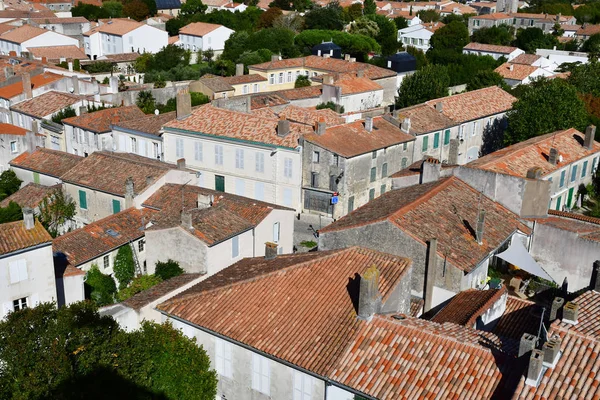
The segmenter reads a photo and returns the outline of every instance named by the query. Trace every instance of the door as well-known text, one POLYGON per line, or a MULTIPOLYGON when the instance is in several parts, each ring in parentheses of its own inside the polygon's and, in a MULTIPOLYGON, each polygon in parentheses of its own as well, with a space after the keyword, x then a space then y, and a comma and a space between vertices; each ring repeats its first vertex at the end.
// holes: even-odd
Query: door
POLYGON ((215 175, 215 189, 216 191, 225 192, 225 176, 215 175))
POLYGON ((572 204, 574 189, 575 188, 570 188, 568 192, 568 198, 567 196, 566 206, 569 208, 571 208, 572 204))

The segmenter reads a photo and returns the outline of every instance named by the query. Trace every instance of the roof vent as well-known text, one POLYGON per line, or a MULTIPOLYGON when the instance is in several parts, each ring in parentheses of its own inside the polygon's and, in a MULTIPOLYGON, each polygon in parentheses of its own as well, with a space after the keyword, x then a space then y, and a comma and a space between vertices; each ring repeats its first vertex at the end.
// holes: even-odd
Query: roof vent
POLYGON ((106 235, 107 234, 112 237, 118 237, 119 235, 120 234, 116 231, 112 229, 107 229, 106 231, 106 235))

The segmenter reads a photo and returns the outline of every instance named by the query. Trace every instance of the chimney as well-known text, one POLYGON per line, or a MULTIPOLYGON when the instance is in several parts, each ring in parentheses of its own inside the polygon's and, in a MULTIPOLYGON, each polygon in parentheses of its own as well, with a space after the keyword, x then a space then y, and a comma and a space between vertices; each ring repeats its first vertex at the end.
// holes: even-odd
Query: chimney
POLYGON ((35 224, 34 217, 33 208, 23 207, 22 209, 24 225, 26 230, 30 230, 34 228, 35 224))
POLYGON ((278 55, 272 55, 271 58, 271 62, 275 62, 280 61, 280 56, 278 55))
POLYGON ((441 165, 438 160, 428 158, 422 162, 420 172, 420 180, 419 184, 422 184, 436 181, 439 179, 441 171, 441 165))
POLYGON ((8 79, 14 76, 14 71, 12 67, 8 66, 7 65, 4 69, 5 78, 8 79))
POLYGON ((519 343, 518 356, 519 357, 526 355, 532 351, 536 348, 537 341, 537 337, 534 335, 528 333, 524 333, 521 338, 519 343))
POLYGON ((284 118, 282 118, 278 120, 277 129, 277 135, 281 137, 284 137, 288 135, 290 131, 290 121, 284 118))
POLYGON ((401 125, 401 130, 406 133, 409 134, 410 134, 411 125, 411 121, 410 118, 407 117, 403 119, 401 125))
POLYGON ((176 99, 176 116, 178 120, 185 118, 191 114, 191 96, 188 90, 182 90, 178 91, 176 99))
POLYGON ((154 180, 155 179, 151 176, 147 176, 145 182, 146 182, 146 186, 151 186, 153 184, 154 180))
POLYGON ((323 76, 323 84, 328 85, 333 85, 334 81, 334 79, 332 75, 327 75, 323 76))
POLYGON ((587 127, 585 131, 584 146, 586 149, 590 150, 594 147, 593 146, 596 130, 596 126, 592 125, 591 125, 587 127))
POLYGON ((564 304, 564 298, 560 297, 555 297, 552 303, 549 317, 549 321, 553 321, 560 317, 560 311, 564 304))
POLYGON ((451 139, 449 145, 449 147, 448 164, 453 165, 457 165, 458 163, 458 157, 460 142, 458 139, 451 139))
POLYGON ((326 122, 324 121, 322 117, 321 117, 317 123, 315 129, 315 133, 320 136, 324 134, 326 131, 326 122))
POLYGON ((200 209, 206 209, 211 207, 214 200, 214 196, 201 193, 198 193, 197 200, 197 208, 200 209))
POLYGON ((80 94, 79 83, 78 77, 75 75, 73 75, 71 79, 72 81, 72 87, 73 93, 74 95, 78 95, 80 94))
POLYGON ((544 352, 536 349, 532 351, 530 358, 527 374, 526 385, 537 387, 540 376, 541 376, 543 364, 544 352))
POLYGON ((16 51, 12 50, 13 51, 9 51, 9 56, 12 57, 16 57, 17 55, 16 51))
POLYGON ((33 97, 32 92, 31 77, 29 73, 24 73, 22 76, 23 92, 25 95, 26 99, 30 99, 33 97))
POLYGON ((265 245, 265 259, 269 260, 274 259, 277 257, 277 252, 278 246, 276 243, 270 242, 266 242, 265 245))
POLYGON ((559 157, 559 153, 557 149, 555 148, 550 148, 548 161, 553 165, 557 165, 559 157))
POLYGON ((567 302, 563 308, 563 315, 562 322, 564 322, 569 323, 574 325, 578 323, 578 304, 573 302, 567 302))
POLYGON ((322 57, 326 59, 330 58, 332 56, 329 54, 323 54, 322 57))
POLYGON ((125 181, 125 209, 127 209, 133 206, 134 190, 134 182, 132 177, 128 177, 125 181))
POLYGON ((373 118, 369 116, 366 116, 364 126, 366 131, 371 132, 372 132, 373 128, 373 118))
POLYGON ((440 114, 443 110, 443 103, 440 101, 436 103, 435 106, 436 111, 440 112, 440 114))
POLYGON ((538 167, 532 167, 527 171, 526 178, 529 179, 536 179, 536 180, 541 178, 542 170, 542 168, 538 167))
POLYGON ((425 297, 424 308, 423 312, 425 313, 431 310, 433 301, 433 289, 435 282, 435 276, 437 265, 437 239, 435 238, 429 241, 428 245, 426 266, 425 281, 425 297))
POLYGON ((356 73, 357 78, 363 78, 364 76, 364 70, 360 69, 362 70, 358 70, 356 73))
POLYGON ((42 58, 41 56, 41 62, 44 64, 48 63, 47 62, 47 57, 43 56, 42 58))
POLYGON ((192 216, 191 212, 186 210, 182 210, 181 215, 181 225, 186 229, 191 230, 193 229, 192 220, 192 216))
POLYGON ((68 67, 69 72, 73 72, 73 61, 72 59, 68 59, 67 61, 68 67))
POLYGON ((479 210, 476 228, 476 237, 477 243, 481 245, 482 244, 484 232, 485 218, 486 211, 484 209, 480 209, 482 210, 479 210))
MULTIPOLYGON (((36 138, 36 134, 33 130, 36 129, 37 131, 37 126, 34 127, 32 123, 32 130, 28 130, 26 131, 25 138, 25 144, 26 150, 29 154, 33 153, 36 149, 36 138)), ((37 121, 33 121, 36 125, 37 125, 37 121)))
POLYGON ((596 292, 600 292, 600 260, 596 260, 593 264, 592 278, 591 279, 590 289, 596 291, 596 292))
POLYGON ((544 355, 544 363, 546 367, 553 368, 558 360, 559 352, 560 354, 561 341, 560 337, 556 336, 551 338, 542 346, 544 355))
POLYGON ((181 158, 176 161, 177 169, 180 170, 185 170, 186 168, 186 162, 185 158, 181 158))
POLYGON ((356 62, 356 58, 352 57, 350 57, 349 62, 354 63, 352 62, 356 62))
POLYGON ((394 119, 398 119, 399 118, 399 114, 400 114, 399 110, 395 109, 392 112, 392 116, 394 119))
POLYGON ((240 76, 244 75, 244 65, 243 63, 239 63, 237 64, 236 65, 236 76, 240 76))
POLYGON ((512 65, 511 63, 509 66, 509 71, 513 71, 514 67, 513 63, 512 65))
POLYGON ((118 93, 118 86, 119 80, 117 76, 111 76, 109 79, 109 93, 118 93))
POLYGON ((346 61, 350 61, 350 54, 345 54, 344 56, 344 60, 346 61))
POLYGON ((358 304, 358 318, 362 320, 370 321, 374 315, 379 311, 381 304, 381 297, 379 291, 379 277, 380 273, 376 266, 372 265, 360 276, 360 284, 358 304))

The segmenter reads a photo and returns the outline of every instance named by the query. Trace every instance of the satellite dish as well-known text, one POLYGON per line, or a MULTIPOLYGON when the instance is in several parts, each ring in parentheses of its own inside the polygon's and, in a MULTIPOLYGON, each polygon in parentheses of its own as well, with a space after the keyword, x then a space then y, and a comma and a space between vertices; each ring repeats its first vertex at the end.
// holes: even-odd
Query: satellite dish
POLYGON ((70 87, 72 88, 69 88, 69 92, 72 93, 74 92, 74 88, 70 87))
POLYGON ((154 112, 155 115, 159 115, 159 110, 157 109, 155 109, 154 112))

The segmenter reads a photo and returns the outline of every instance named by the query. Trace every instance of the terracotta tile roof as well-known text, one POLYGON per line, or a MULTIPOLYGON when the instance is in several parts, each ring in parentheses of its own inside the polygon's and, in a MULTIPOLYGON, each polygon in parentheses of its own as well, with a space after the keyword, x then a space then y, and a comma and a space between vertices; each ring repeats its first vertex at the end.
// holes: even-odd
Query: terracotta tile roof
POLYGON ((216 76, 208 76, 210 77, 205 76, 201 78, 200 77, 200 81, 207 87, 214 92, 221 92, 232 91, 235 89, 227 81, 224 77, 216 76))
POLYGON ((197 273, 191 273, 189 274, 184 274, 171 278, 156 285, 135 295, 122 303, 123 304, 136 310, 139 310, 145 306, 194 281, 204 275, 197 273))
POLYGON ((24 114, 38 118, 42 118, 50 116, 53 114, 73 105, 81 101, 81 97, 66 93, 53 91, 49 91, 30 100, 27 100, 16 104, 10 107, 11 110, 24 114))
POLYGON ((532 301, 522 299, 509 295, 506 304, 506 309, 504 313, 498 320, 498 322, 492 330, 493 333, 501 337, 513 339, 519 341, 523 334, 526 333, 537 335, 539 331, 542 308, 532 301))
POLYGON ((457 122, 461 123, 508 111, 512 108, 513 104, 517 99, 497 86, 490 87, 428 101, 425 103, 435 108, 436 104, 441 102, 443 107, 442 113, 449 118, 457 122))
POLYGON ((274 91, 269 93, 262 93, 256 94, 251 96, 251 110, 254 110, 267 107, 276 107, 274 106, 289 104, 289 101, 274 91))
POLYGON ((19 127, 18 126, 6 123, 0 123, 0 135, 8 135, 21 136, 25 136, 27 131, 26 129, 19 127))
POLYGON ((504 63, 495 69, 494 71, 501 75, 503 78, 517 80, 521 81, 525 79, 535 72, 539 68, 531 65, 522 64, 504 63))
POLYGON ((266 144, 279 147, 294 148, 298 146, 298 140, 301 134, 312 132, 314 128, 295 123, 290 123, 290 133, 283 137, 277 135, 277 128, 278 122, 270 118, 263 118, 248 114, 215 107, 210 104, 206 104, 192 111, 191 115, 180 120, 174 120, 164 125, 168 129, 177 129, 209 135, 266 144))
POLYGON ((518 56, 511 61, 512 64, 517 64, 532 65, 542 57, 538 55, 532 54, 526 54, 526 53, 518 56))
POLYGON ((135 195, 142 193, 149 185, 146 178, 153 177, 150 185, 176 167, 170 164, 129 153, 116 153, 105 151, 97 151, 82 159, 77 165, 77 168, 73 168, 61 176, 63 182, 81 186, 123 197, 125 193, 125 182, 129 177, 133 178, 135 195))
POLYGON ((597 218, 580 214, 563 211, 553 210, 549 209, 551 210, 548 210, 548 214, 559 216, 567 218, 574 219, 595 224, 600 225, 600 218, 597 218))
POLYGON ((356 121, 354 122, 327 128, 324 134, 320 135, 313 133, 307 134, 304 138, 308 141, 333 152, 341 156, 348 158, 367 153, 394 145, 415 140, 414 136, 404 133, 396 126, 385 120, 381 117, 375 117, 373 120, 373 130, 369 133, 364 126, 364 121, 356 121), (352 140, 348 140, 348 135, 352 135, 352 140))
POLYGON ((110 108, 65 119, 62 122, 66 124, 74 126, 97 133, 111 132, 111 124, 114 125, 127 121, 142 118, 146 116, 137 106, 133 105, 131 106, 127 106, 114 108, 110 108))
POLYGON ((473 19, 496 20, 509 19, 512 17, 508 14, 502 13, 493 13, 491 14, 487 14, 470 17, 473 19))
POLYGON ((576 233, 580 238, 592 241, 600 242, 600 219, 573 213, 564 212, 552 210, 548 210, 549 216, 545 218, 539 218, 533 219, 537 223, 553 227, 558 229, 576 233))
POLYGON ((136 52, 132 52, 134 53, 124 53, 112 54, 108 54, 104 56, 108 61, 115 62, 125 62, 134 61, 141 56, 140 55, 140 54, 136 52))
MULTIPOLYGON (((428 158, 417 161, 405 168, 389 176, 392 178, 397 178, 414 175, 419 175, 422 169, 422 165, 425 161, 436 164, 440 163, 439 159, 432 157, 428 157, 428 158)), ((452 169, 457 167, 457 165, 447 164, 441 164, 441 169, 452 169)))
POLYGON ((576 31, 576 35, 581 36, 589 36, 600 33, 600 24, 593 25, 589 24, 584 24, 576 31))
POLYGON ((20 44, 26 41, 34 38, 50 31, 29 25, 23 25, 0 35, 0 40, 20 44))
POLYGON ((195 22, 184 26, 179 30, 179 34, 183 34, 201 37, 223 26, 223 25, 209 23, 199 22, 195 22))
POLYGON ((57 178, 63 175, 76 166, 79 162, 83 160, 83 157, 60 151, 42 148, 38 148, 32 153, 24 152, 10 162, 11 166, 28 170, 57 178))
POLYGON ((157 115, 151 114, 138 119, 135 119, 121 122, 112 125, 112 129, 121 127, 129 130, 136 131, 158 136, 161 136, 163 125, 176 118, 176 111, 157 115))
POLYGON ((473 289, 466 290, 457 294, 430 320, 434 322, 441 323, 448 322, 473 327, 476 323, 478 318, 486 312, 499 300, 508 292, 504 286, 500 289, 481 290, 473 289))
POLYGON ((363 322, 359 321, 347 289, 348 281, 375 264, 380 272, 379 289, 384 303, 393 290, 408 273, 411 262, 407 259, 356 247, 340 250, 284 255, 278 255, 275 259, 267 260, 263 257, 244 259, 210 277, 168 301, 158 306, 159 310, 201 326, 279 358, 322 375, 328 375, 363 322))
POLYGON ((0 207, 4 208, 8 206, 10 202, 15 202, 22 208, 26 207, 31 208, 36 208, 41 202, 45 198, 53 191, 60 187, 59 185, 53 186, 45 186, 34 183, 28 183, 17 191, 0 202, 0 207))
POLYGON ((600 293, 592 290, 588 290, 573 300, 571 301, 579 305, 578 318, 578 323, 574 325, 558 320, 554 325, 565 330, 579 333, 579 334, 592 337, 596 340, 600 340, 600 320, 599 316, 600 310, 600 293))
POLYGON ((472 42, 464 46, 463 50, 468 50, 488 52, 496 53, 501 54, 509 54, 519 49, 517 47, 486 44, 472 42))
MULTIPOLYGON (((63 76, 48 72, 44 72, 44 73, 37 75, 31 77, 31 81, 32 89, 43 87, 60 80, 66 78, 63 76)), ((23 92, 23 85, 21 80, 19 82, 5 86, 0 89, 0 98, 3 98, 9 100, 14 97, 21 95, 23 92)))
POLYGON ((342 96, 367 92, 374 91, 383 90, 383 87, 372 80, 367 78, 361 78, 354 76, 350 76, 350 74, 344 74, 341 78, 334 81, 333 85, 341 88, 342 92, 342 96))
POLYGON ((411 124, 410 133, 416 135, 450 128, 458 124, 454 121, 438 111, 433 107, 427 104, 421 104, 398 110, 399 115, 398 119, 401 121, 405 118, 409 118, 411 124))
POLYGON ((528 234, 532 231, 513 213, 499 204, 482 195, 470 186, 455 177, 449 177, 435 182, 389 191, 324 228, 320 230, 322 234, 371 224, 387 220, 423 244, 435 237, 438 241, 438 255, 465 272, 469 272, 517 230, 528 234), (480 246, 476 241, 473 233, 477 222, 477 209, 473 204, 479 204, 486 212, 483 242, 480 246))
POLYGON ((424 299, 411 296, 410 311, 410 316, 417 318, 420 316, 423 310, 424 304, 424 299))
POLYGON ((600 152, 600 143, 595 141, 591 150, 586 149, 582 144, 584 140, 584 134, 572 128, 535 137, 520 143, 507 147, 468 163, 468 167, 481 169, 525 178, 528 170, 534 167, 539 167, 542 171, 542 177, 592 154, 600 152), (553 165, 547 161, 551 146, 559 149, 559 154, 563 157, 563 161, 553 165))
POLYGON ((425 28, 424 29, 430 32, 434 33, 439 29, 445 26, 445 24, 441 22, 430 22, 428 23, 424 23, 421 25, 425 28))
POLYGON ((296 100, 318 97, 320 97, 322 93, 322 87, 323 86, 319 85, 306 86, 308 87, 290 89, 277 91, 276 93, 289 101, 296 100))
POLYGON ((347 61, 333 58, 325 58, 317 56, 308 56, 306 57, 294 58, 268 62, 249 66, 249 69, 267 71, 276 69, 297 68, 303 67, 324 72, 336 72, 340 73, 364 71, 364 77, 374 80, 395 76, 395 72, 387 69, 364 63, 347 61))
POLYGON ((55 17, 55 15, 51 10, 45 9, 40 11, 18 10, 0 10, 0 18, 23 19, 45 17, 55 17))
POLYGON ((253 83, 267 81, 267 78, 264 77, 258 74, 249 74, 247 75, 243 75, 227 77, 223 77, 224 81, 230 85, 244 84, 249 83, 253 83))
POLYGON ((121 36, 130 32, 144 25, 144 24, 133 20, 125 19, 116 18, 105 22, 101 25, 87 32, 83 33, 84 36, 88 36, 94 33, 100 32, 117 36, 121 36))
POLYGON ((252 114, 262 117, 276 119, 284 118, 297 123, 313 126, 314 127, 317 122, 322 121, 324 122, 329 126, 344 124, 345 120, 332 110, 328 109, 317 110, 290 105, 287 105, 282 111, 277 112, 270 108, 263 108, 252 111, 252 114))
MULTIPOLYGON (((557 15, 547 14, 525 13, 511 13, 510 16, 514 18, 526 18, 546 21, 555 22, 557 15)), ((565 17, 559 15, 559 21, 563 22, 575 17, 569 16, 565 17)))
POLYGON ((65 17, 43 18, 32 18, 29 20, 38 24, 75 24, 90 23, 85 17, 78 16, 80 17, 65 17))
POLYGON ((168 44, 173 44, 177 43, 180 40, 178 36, 172 36, 168 38, 168 44))
POLYGON ((4 256, 15 251, 27 249, 27 248, 52 242, 52 238, 39 221, 35 220, 35 226, 31 229, 27 230, 23 221, 19 221, 0 224, 0 256, 4 256))
POLYGON ((76 267, 103 255, 120 247, 144 236, 144 227, 155 212, 147 209, 139 210, 134 208, 130 208, 121 212, 112 215, 55 238, 52 244, 53 252, 66 254, 69 265, 76 267))
POLYGON ((58 62, 62 58, 69 58, 82 60, 86 60, 88 58, 83 51, 78 47, 74 45, 70 45, 68 46, 55 46, 33 47, 28 47, 28 51, 36 58, 41 58, 45 57, 49 61, 54 61, 58 62))
POLYGON ((70 265, 68 265, 65 269, 65 270, 62 276, 65 277, 74 276, 83 275, 87 274, 85 272, 77 268, 70 265))

